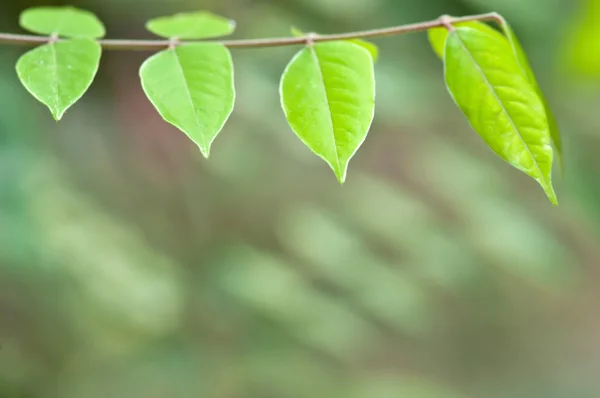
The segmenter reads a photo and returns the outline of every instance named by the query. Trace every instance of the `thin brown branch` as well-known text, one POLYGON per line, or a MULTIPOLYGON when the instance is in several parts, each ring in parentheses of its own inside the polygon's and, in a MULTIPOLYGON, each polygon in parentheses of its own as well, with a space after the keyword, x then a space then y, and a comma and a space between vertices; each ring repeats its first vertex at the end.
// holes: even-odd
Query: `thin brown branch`
MULTIPOLYGON (((314 35, 309 38, 313 42, 319 42, 339 40, 393 36, 415 32, 421 32, 433 28, 447 26, 456 23, 471 21, 494 21, 502 23, 502 18, 496 12, 460 17, 444 17, 424 22, 370 30, 335 34, 319 35, 314 35)), ((174 43, 170 40, 138 40, 116 39, 103 39, 98 41, 104 49, 109 50, 155 51, 167 48, 174 43)), ((244 39, 238 40, 210 40, 210 42, 220 43, 230 48, 247 48, 270 47, 305 44, 308 37, 286 37, 281 38, 244 39)), ((31 35, 4 33, 0 33, 0 44, 31 46, 41 45, 52 41, 51 37, 31 35)), ((199 41, 182 41, 181 44, 192 43, 199 41)))

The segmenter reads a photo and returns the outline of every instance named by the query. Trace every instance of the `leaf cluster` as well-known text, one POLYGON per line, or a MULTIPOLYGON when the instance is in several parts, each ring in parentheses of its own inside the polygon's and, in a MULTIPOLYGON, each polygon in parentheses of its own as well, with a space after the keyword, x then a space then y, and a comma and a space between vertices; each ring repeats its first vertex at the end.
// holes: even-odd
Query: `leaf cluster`
MULTIPOLYGON (((551 180, 554 156, 561 162, 561 140, 556 121, 538 84, 526 56, 513 31, 505 20, 498 16, 500 31, 480 21, 449 23, 429 29, 429 40, 434 51, 443 61, 445 82, 451 97, 486 144, 501 158, 537 181, 553 204, 558 204, 551 180)), ((330 166, 340 183, 345 181, 349 162, 365 140, 374 117, 375 101, 375 83, 374 64, 379 55, 377 47, 357 35, 344 40, 316 41, 317 33, 305 34, 294 28, 291 35, 305 38, 303 48, 296 53, 282 73, 279 92, 283 111, 291 128, 304 144, 330 166)), ((147 30, 169 41, 167 46, 144 61, 139 72, 142 89, 163 119, 183 132, 198 146, 201 153, 208 159, 212 143, 233 111, 235 100, 234 67, 229 48, 222 42, 207 40, 232 34, 236 26, 232 20, 207 12, 192 12, 157 18, 146 22, 147 30)), ((90 12, 70 7, 40 7, 26 10, 21 14, 20 25, 30 32, 48 37, 48 41, 24 54, 16 65, 18 78, 32 95, 47 106, 56 120, 60 120, 66 111, 82 97, 91 85, 98 70, 102 52, 101 38, 106 34, 102 22, 90 12)))

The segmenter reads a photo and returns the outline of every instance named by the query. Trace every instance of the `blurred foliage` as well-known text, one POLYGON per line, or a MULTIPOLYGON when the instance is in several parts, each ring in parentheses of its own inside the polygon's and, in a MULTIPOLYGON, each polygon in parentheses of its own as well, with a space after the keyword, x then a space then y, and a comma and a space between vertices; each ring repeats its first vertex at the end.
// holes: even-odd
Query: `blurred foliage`
MULTIPOLYGON (((278 77, 295 49, 235 50, 237 95, 235 112, 216 143, 209 161, 203 160, 194 145, 160 120, 141 92, 137 70, 147 54, 106 52, 92 91, 57 125, 19 85, 13 67, 21 48, 0 47, 0 348, 0 397, 126 397, 295 398, 299 397, 500 398, 591 398, 600 395, 598 337, 600 198, 600 129, 597 48, 596 1, 522 0, 308 0, 114 1, 83 0, 70 3, 95 11, 106 23, 110 37, 150 37, 143 29, 145 19, 184 10, 206 9, 238 20, 236 37, 287 36, 290 26, 326 33, 414 22, 446 14, 461 15, 490 11, 503 12, 521 38, 565 135, 565 173, 554 176, 562 201, 554 209, 528 180, 493 156, 471 130, 445 93, 440 66, 423 33, 379 40, 376 119, 368 138, 355 158, 345 185, 341 188, 324 164, 306 150, 286 125, 277 96, 278 77)), ((16 31, 17 13, 26 7, 50 2, 17 0, 0 5, 0 31, 16 31)))
POLYGON ((587 0, 582 5, 573 19, 565 40, 566 44, 564 51, 565 61, 566 66, 574 73, 582 76, 587 79, 596 80, 600 77, 600 47, 597 42, 600 37, 600 24, 597 23, 600 18, 600 1, 596 0, 587 0))

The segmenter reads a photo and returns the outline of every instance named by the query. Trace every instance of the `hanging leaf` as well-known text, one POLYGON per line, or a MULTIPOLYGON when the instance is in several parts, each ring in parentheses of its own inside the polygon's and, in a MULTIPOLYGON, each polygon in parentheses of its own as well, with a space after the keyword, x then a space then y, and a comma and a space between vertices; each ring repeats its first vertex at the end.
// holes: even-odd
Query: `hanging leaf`
POLYGON ((149 31, 159 36, 166 38, 176 38, 184 40, 191 39, 196 39, 211 38, 229 35, 235 30, 235 22, 220 16, 208 12, 200 11, 201 12, 181 13, 170 16, 156 18, 147 22, 146 27, 149 31))
POLYGON ((525 74, 542 101, 545 110, 549 125, 551 139, 556 151, 558 161, 561 168, 563 167, 562 154, 562 142, 560 133, 553 113, 537 81, 529 62, 528 58, 525 53, 514 32, 508 23, 503 19, 502 27, 506 36, 508 39, 514 54, 524 74, 525 74))
POLYGON ((503 37, 498 37, 470 27, 458 27, 448 35, 445 50, 445 78, 450 93, 460 109, 464 112, 475 131, 480 135, 493 151, 510 164, 532 177, 541 185, 551 202, 557 205, 557 200, 551 182, 551 172, 553 155, 548 125, 543 104, 535 91, 524 75, 514 56, 509 42, 503 37))
MULTIPOLYGON (((483 32, 498 38, 507 38, 511 46, 514 55, 523 73, 537 93, 543 103, 549 125, 551 139, 556 151, 557 156, 559 163, 562 169, 562 146, 560 134, 554 115, 548 104, 546 99, 538 84, 527 57, 513 31, 507 23, 503 20, 502 28, 505 35, 487 24, 477 21, 472 21, 453 24, 457 27, 468 27, 479 30, 483 32)), ((429 41, 435 53, 442 59, 446 40, 448 36, 448 30, 445 28, 436 28, 428 30, 429 41)))
MULTIPOLYGON (((444 27, 439 28, 433 28, 428 30, 428 38, 433 51, 443 60, 446 42, 448 35, 448 29, 444 27)), ((477 21, 469 21, 467 22, 461 22, 452 25, 456 27, 468 27, 479 30, 494 36, 494 35, 503 36, 500 32, 489 25, 485 23, 477 21)))
POLYGON ((97 39, 105 36, 105 28, 101 21, 91 12, 79 9, 69 6, 61 7, 38 7, 28 9, 21 13, 19 23, 22 28, 31 32, 44 35, 55 35, 70 38, 84 38, 97 39))
POLYGON ((341 183, 345 181, 348 163, 366 137, 374 115, 375 86, 372 56, 362 47, 346 41, 335 41, 312 44, 298 52, 285 69, 280 84, 280 94, 285 115, 292 129, 309 148, 328 163, 341 183))
POLYGON ((164 119, 184 132, 192 141, 198 145, 203 155, 208 158, 212 142, 224 125, 233 109, 235 99, 233 65, 230 53, 225 46, 215 43, 194 43, 180 46, 160 52, 146 60, 140 70, 141 82, 146 95, 164 119))
POLYGON ((26 53, 18 60, 16 68, 19 79, 30 93, 37 99, 48 107, 56 120, 60 120, 67 109, 83 96, 91 84, 97 72, 101 56, 101 48, 98 43, 90 39, 74 39, 65 41, 55 42, 40 46, 26 53))
MULTIPOLYGON (((379 50, 377 46, 373 43, 362 39, 349 39, 348 41, 356 44, 366 49, 370 53, 375 63, 378 60, 379 56, 379 50)), ((292 36, 297 37, 301 37, 306 36, 306 33, 302 31, 295 27, 292 27, 291 30, 292 36)))

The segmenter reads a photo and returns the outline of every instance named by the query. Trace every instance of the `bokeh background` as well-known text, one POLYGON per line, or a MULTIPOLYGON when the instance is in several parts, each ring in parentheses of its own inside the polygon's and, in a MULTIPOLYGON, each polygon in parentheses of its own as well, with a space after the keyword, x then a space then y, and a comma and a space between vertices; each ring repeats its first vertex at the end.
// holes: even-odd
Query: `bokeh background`
MULTIPOLYGON (((237 38, 287 36, 291 25, 306 31, 329 33, 373 28, 433 19, 442 14, 463 15, 493 11, 503 13, 519 35, 563 130, 566 172, 553 174, 561 205, 553 207, 533 180, 505 164, 488 150, 451 101, 443 84, 442 65, 430 50, 424 33, 375 40, 382 52, 376 67, 377 99, 375 120, 368 138, 351 163, 347 183, 341 187, 327 166, 300 143, 286 124, 278 99, 278 78, 297 47, 234 50, 237 92, 236 109, 212 148, 211 160, 203 160, 194 144, 160 119, 142 93, 137 72, 148 53, 106 52, 94 87, 59 123, 19 84, 13 66, 24 48, 0 47, 0 397, 13 398, 339 398, 592 398, 600 396, 600 0, 74 0, 69 3, 96 12, 106 24, 111 38, 151 38, 142 26, 147 19, 186 10, 210 10, 238 21, 237 38)), ((0 31, 18 32, 18 13, 29 6, 65 3, 15 0, 0 2, 0 31)))

